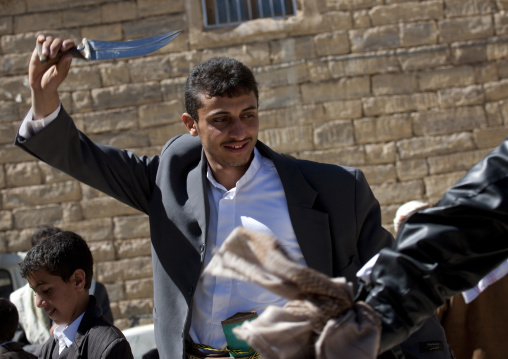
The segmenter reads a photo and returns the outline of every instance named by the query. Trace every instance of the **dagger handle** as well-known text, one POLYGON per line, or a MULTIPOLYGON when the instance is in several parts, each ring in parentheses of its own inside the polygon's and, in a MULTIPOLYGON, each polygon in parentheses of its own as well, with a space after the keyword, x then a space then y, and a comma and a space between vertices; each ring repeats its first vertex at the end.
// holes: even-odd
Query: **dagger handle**
MULTIPOLYGON (((76 58, 88 60, 87 56, 86 55, 86 47, 89 47, 82 44, 78 45, 80 46, 75 46, 64 52, 59 51, 55 58, 52 60, 57 60, 62 56, 65 54, 72 54, 72 56, 76 58)), ((41 52, 41 44, 39 43, 38 42, 36 46, 40 62, 42 63, 46 63, 50 60, 46 57, 48 56, 43 56, 41 52)), ((83 43, 86 43, 87 46, 86 39, 83 39, 83 43)))

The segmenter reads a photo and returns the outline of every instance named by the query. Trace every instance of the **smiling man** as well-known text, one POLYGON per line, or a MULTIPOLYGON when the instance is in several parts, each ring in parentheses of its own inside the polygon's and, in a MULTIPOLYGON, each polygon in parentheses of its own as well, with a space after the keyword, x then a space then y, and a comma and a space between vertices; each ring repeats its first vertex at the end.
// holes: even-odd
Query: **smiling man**
MULTIPOLYGON (((205 61, 191 71, 185 86, 185 112, 181 118, 189 133, 169 139, 159 156, 140 157, 129 151, 95 143, 76 128, 71 118, 60 104, 58 88, 67 76, 71 63, 70 54, 55 60, 58 51, 64 52, 73 46, 73 41, 41 36, 37 39, 43 53, 52 60, 42 65, 34 49, 29 67, 29 79, 32 91, 32 108, 19 129, 16 144, 40 159, 85 183, 147 214, 150 222, 154 284, 154 318, 156 342, 161 358, 206 357, 210 355, 229 357, 229 349, 237 349, 238 342, 227 333, 228 319, 247 312, 249 318, 261 313, 270 305, 284 306, 286 300, 250 283, 203 274, 204 268, 233 229, 240 226, 276 237, 295 261, 333 277, 345 277, 356 285, 356 273, 375 253, 392 243, 393 238, 381 225, 380 207, 361 171, 352 168, 299 160, 275 152, 259 141, 258 96, 257 83, 250 69, 237 60, 221 57, 205 61)), ((442 328, 438 328, 422 341, 445 341, 442 328)), ((426 358, 448 358, 434 353, 424 353, 426 358)))

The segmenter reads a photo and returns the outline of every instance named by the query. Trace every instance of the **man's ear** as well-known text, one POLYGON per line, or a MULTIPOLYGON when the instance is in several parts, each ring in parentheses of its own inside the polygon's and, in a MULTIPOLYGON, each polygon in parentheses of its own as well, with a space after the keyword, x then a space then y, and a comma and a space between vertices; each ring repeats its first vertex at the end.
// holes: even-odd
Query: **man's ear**
POLYGON ((198 136, 197 125, 197 121, 196 121, 187 113, 183 113, 182 116, 182 120, 190 134, 193 136, 198 136))
POLYGON ((79 290, 80 291, 85 289, 86 280, 86 276, 85 272, 81 269, 76 269, 74 273, 71 276, 71 281, 75 284, 75 288, 79 290))

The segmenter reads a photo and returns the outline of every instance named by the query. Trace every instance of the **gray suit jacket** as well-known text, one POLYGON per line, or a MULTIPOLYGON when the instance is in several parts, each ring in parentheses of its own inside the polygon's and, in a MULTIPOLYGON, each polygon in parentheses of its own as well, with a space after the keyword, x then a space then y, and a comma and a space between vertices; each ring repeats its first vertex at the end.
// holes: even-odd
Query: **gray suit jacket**
MULTIPOLYGON (((63 109, 57 119, 30 140, 16 137, 16 144, 40 159, 85 183, 149 215, 151 233, 154 286, 154 318, 156 342, 161 358, 184 358, 184 343, 189 329, 193 295, 202 270, 206 246, 209 211, 206 193, 208 184, 205 176, 207 164, 199 138, 188 135, 177 136, 168 141, 159 157, 139 157, 128 151, 95 144, 76 128, 71 119, 63 109)), ((350 168, 294 159, 277 153, 258 141, 257 146, 261 154, 273 160, 283 185, 292 224, 305 259, 309 266, 329 276, 343 276, 356 285, 356 273, 362 265, 382 248, 392 244, 393 238, 381 225, 380 207, 360 170, 350 168)))

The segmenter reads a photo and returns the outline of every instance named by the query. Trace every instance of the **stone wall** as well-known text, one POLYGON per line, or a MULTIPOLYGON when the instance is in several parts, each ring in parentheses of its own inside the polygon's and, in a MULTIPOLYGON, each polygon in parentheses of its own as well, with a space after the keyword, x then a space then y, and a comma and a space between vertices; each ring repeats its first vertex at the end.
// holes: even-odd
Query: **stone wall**
POLYGON ((186 131, 181 121, 183 84, 190 69, 203 60, 220 54, 239 58, 254 70, 260 85, 261 140, 276 150, 301 158, 362 168, 382 206, 384 226, 392 231, 391 221, 398 206, 409 200, 422 199, 433 203, 469 168, 508 135, 508 29, 507 0, 432 0, 416 1, 380 0, 298 0, 298 16, 285 20, 256 20, 234 27, 202 31, 201 0, 0 0, 0 252, 27 251, 30 247, 29 236, 39 226, 53 224, 79 233, 86 238, 94 254, 97 279, 105 283, 109 292, 116 323, 120 328, 151 321, 153 286, 148 223, 146 216, 84 185, 38 161, 12 145, 17 128, 30 106, 30 91, 27 85, 27 64, 38 32, 74 39, 130 40, 178 29, 184 30, 174 42, 152 55, 125 60, 90 63, 75 61, 61 91, 63 105, 74 117, 79 128, 98 142, 131 149, 139 154, 157 155, 168 138, 186 131))

